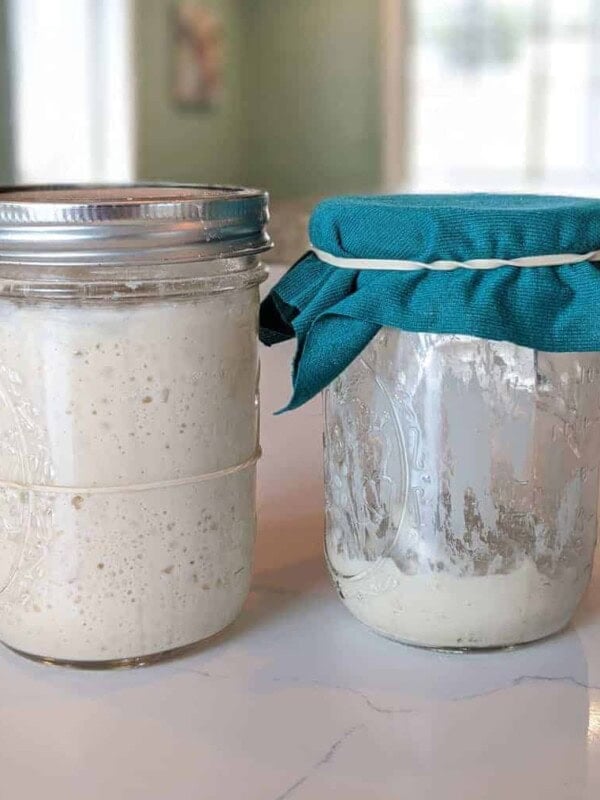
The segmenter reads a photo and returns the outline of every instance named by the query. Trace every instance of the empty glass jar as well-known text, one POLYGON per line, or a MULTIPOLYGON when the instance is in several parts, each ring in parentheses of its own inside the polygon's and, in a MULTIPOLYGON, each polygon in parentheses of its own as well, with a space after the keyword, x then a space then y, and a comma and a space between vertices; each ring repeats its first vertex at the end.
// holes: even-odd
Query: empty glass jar
POLYGON ((251 190, 193 186, 128 186, 124 187, 32 187, 0 191, 0 640, 22 653, 45 660, 99 666, 147 661, 204 639, 225 627, 238 614, 249 588, 255 527, 255 463, 258 457, 257 331, 258 285, 266 275, 257 255, 268 246, 266 195, 251 190))
POLYGON ((357 618, 385 636, 416 645, 455 648, 477 648, 512 645, 548 636, 568 624, 590 579, 597 527, 598 465, 600 454, 600 355, 596 353, 548 354, 507 343, 462 336, 417 334, 384 327, 360 356, 325 391, 326 554, 340 597, 357 618))

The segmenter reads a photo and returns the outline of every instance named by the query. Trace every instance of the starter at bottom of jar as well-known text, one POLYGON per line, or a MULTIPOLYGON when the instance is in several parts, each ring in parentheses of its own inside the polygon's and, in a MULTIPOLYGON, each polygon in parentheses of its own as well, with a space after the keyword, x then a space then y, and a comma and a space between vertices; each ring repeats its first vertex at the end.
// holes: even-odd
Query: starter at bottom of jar
POLYGON ((560 577, 550 578, 539 572, 533 561, 524 559, 511 573, 479 576, 457 576, 442 572, 411 575, 401 572, 392 558, 384 558, 377 563, 359 560, 343 561, 337 557, 333 566, 338 573, 334 577, 338 591, 346 606, 357 619, 385 636, 413 645, 446 648, 482 648, 510 646, 535 640, 555 633, 568 624, 587 585, 589 572, 580 573, 573 568, 564 568, 560 577), (353 573, 355 577, 340 577, 344 572, 353 573))

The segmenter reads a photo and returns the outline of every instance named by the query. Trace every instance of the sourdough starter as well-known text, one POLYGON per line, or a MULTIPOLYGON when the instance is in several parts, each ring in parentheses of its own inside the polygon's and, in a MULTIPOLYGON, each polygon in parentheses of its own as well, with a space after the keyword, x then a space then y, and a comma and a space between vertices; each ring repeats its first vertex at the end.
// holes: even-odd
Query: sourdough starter
POLYGON ((432 647, 477 648, 505 646, 542 638, 564 627, 569 621, 588 582, 589 572, 577 575, 575 568, 566 568, 560 578, 549 578, 541 574, 531 560, 524 560, 512 573, 465 577, 442 572, 410 575, 401 572, 391 558, 383 558, 377 563, 352 561, 350 565, 337 560, 334 565, 341 573, 350 566, 355 575, 352 579, 335 575, 335 581, 347 607, 358 619, 384 635, 408 643, 432 647))
POLYGON ((255 525, 254 494, 258 417, 256 332, 257 292, 256 288, 204 296, 193 300, 165 300, 142 303, 78 304, 0 302, 0 639, 13 648, 35 655, 75 661, 111 660, 160 652, 195 642, 220 630, 235 618, 248 592, 255 525), (206 475, 223 469, 227 474, 206 480, 206 475))

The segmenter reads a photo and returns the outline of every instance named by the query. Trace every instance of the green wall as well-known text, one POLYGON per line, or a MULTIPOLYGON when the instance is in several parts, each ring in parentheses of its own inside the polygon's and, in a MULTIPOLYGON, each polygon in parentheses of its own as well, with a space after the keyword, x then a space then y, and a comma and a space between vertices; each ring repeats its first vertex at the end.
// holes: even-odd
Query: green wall
POLYGON ((373 0, 241 0, 244 22, 247 70, 245 87, 246 113, 249 125, 247 181, 270 189, 275 197, 298 197, 376 189, 380 182, 379 2, 373 0))
POLYGON ((8 38, 7 13, 5 0, 0 0, 0 183, 10 183, 14 180, 13 155, 10 106, 11 107, 8 38))
MULTIPOLYGON (((171 95, 173 47, 173 0, 136 0, 134 25, 137 92, 137 177, 144 179, 167 179, 182 181, 246 183, 267 187, 277 199, 376 189, 380 181, 379 4, 376 0, 198 0, 220 13, 225 33, 225 92, 219 107, 211 110, 193 110, 178 108, 171 95)), ((11 181, 12 172, 6 2, 0 0, 0 181, 11 181)))
POLYGON ((241 56, 242 34, 239 0, 202 0, 202 5, 218 9, 225 33, 226 62, 225 91, 220 107, 209 110, 194 110, 178 108, 171 96, 171 85, 173 50, 173 0, 135 0, 135 65, 137 88, 137 177, 143 179, 208 182, 239 182, 241 177, 242 147, 241 129, 243 116, 242 101, 242 69, 241 56))
POLYGON ((136 0, 136 61, 138 77, 138 177, 145 178, 197 181, 239 182, 267 187, 276 199, 375 189, 380 181, 379 43, 379 3, 375 0, 200 0, 205 5, 219 9, 226 34, 226 93, 220 108, 203 112, 177 109, 170 97, 172 30, 169 21, 173 0, 136 0))

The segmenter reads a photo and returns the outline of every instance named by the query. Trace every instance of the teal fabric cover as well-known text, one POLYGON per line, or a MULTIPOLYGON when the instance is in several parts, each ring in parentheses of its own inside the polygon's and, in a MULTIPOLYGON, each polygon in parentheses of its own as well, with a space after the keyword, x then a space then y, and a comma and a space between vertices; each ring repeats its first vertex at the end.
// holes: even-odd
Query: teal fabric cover
MULTIPOLYGON (((583 261, 550 267, 501 267, 484 271, 465 268, 444 272, 421 269, 405 271, 347 269, 329 266, 309 251, 281 280, 262 303, 260 338, 267 346, 296 336, 298 343, 293 366, 293 394, 287 409, 299 407, 331 382, 361 352, 382 325, 417 332, 461 334, 506 341, 540 350, 559 352, 600 350, 600 263, 583 261)), ((600 248, 600 200, 529 195, 410 195, 332 198, 318 205, 312 215, 309 228, 312 245, 338 257, 404 259, 424 262, 486 258, 512 259, 524 256, 586 253, 600 248)))

